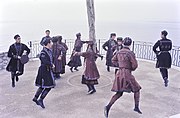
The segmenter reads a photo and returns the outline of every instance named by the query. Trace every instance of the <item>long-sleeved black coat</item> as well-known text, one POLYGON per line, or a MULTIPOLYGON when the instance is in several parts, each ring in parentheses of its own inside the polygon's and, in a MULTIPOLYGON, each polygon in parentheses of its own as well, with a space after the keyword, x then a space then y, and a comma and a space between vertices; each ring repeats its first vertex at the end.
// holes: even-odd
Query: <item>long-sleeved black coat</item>
POLYGON ((66 54, 68 49, 68 45, 67 47, 66 43, 62 42, 58 43, 64 47, 66 52, 65 51, 65 56, 64 54, 62 58, 63 64, 64 67, 66 64, 66 54))
POLYGON ((21 63, 20 59, 18 59, 18 55, 19 56, 21 57, 24 51, 28 51, 25 53, 29 54, 30 52, 30 50, 25 44, 21 43, 15 43, 11 45, 8 52, 8 57, 9 57, 11 58, 9 64, 7 66, 6 70, 12 72, 20 71, 19 72, 21 73, 18 75, 22 75, 24 71, 24 64, 21 63))
POLYGON ((52 71, 53 64, 52 61, 52 52, 51 50, 44 47, 40 54, 40 58, 39 56, 41 63, 41 64, 39 68, 35 83, 36 86, 44 88, 53 88, 55 85, 55 81, 52 71))
POLYGON ((171 40, 167 39, 160 39, 162 40, 158 40, 153 47, 153 51, 156 53, 157 57, 156 69, 157 68, 171 68, 171 65, 172 61, 171 56, 169 52, 172 48, 172 44, 171 40), (159 50, 156 49, 159 48, 159 50))
MULTIPOLYGON (((82 65, 82 64, 80 56, 76 55, 78 56, 72 56, 74 54, 72 53, 71 57, 69 63, 68 61, 68 66, 73 67, 83 66, 82 65)), ((74 47, 73 51, 80 52, 81 52, 81 50, 83 46, 84 43, 86 43, 86 41, 82 41, 81 39, 76 39, 74 46, 74 47)))
POLYGON ((58 43, 53 43, 52 49, 53 57, 53 62, 55 66, 54 70, 53 68, 53 73, 61 74, 59 73, 63 74, 61 73, 66 70, 63 70, 66 68, 63 68, 64 64, 63 56, 65 55, 66 51, 66 50, 63 46, 58 43), (61 57, 61 60, 59 60, 59 57, 61 57))
POLYGON ((64 74, 65 72, 66 59, 66 55, 68 48, 69 47, 65 44, 67 43, 61 42, 58 43, 63 46, 65 49, 65 53, 62 57, 62 69, 61 74, 64 74))
POLYGON ((43 46, 44 44, 43 45, 43 40, 46 38, 52 38, 50 36, 46 36, 42 38, 40 42, 40 45, 43 46))
POLYGON ((105 51, 107 51, 106 56, 106 65, 109 66, 113 66, 111 59, 112 59, 113 55, 113 47, 117 45, 117 42, 115 40, 111 39, 107 41, 102 45, 104 46, 102 46, 105 51))

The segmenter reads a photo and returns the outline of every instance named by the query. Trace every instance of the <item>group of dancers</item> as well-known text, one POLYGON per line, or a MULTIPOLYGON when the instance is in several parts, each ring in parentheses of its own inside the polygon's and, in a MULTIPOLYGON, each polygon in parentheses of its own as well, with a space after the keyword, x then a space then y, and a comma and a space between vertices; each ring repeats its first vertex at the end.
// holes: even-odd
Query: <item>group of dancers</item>
MULTIPOLYGON (((38 73, 35 80, 35 85, 39 87, 36 92, 33 99, 35 103, 45 109, 44 99, 51 89, 55 87, 55 79, 60 78, 60 74, 65 74, 65 66, 67 65, 70 66, 70 72, 78 71, 78 67, 82 65, 80 56, 84 57, 85 69, 84 73, 82 75, 82 79, 81 83, 86 85, 88 89, 88 94, 92 94, 96 92, 95 85, 98 85, 98 80, 100 76, 98 69, 96 65, 96 60, 99 56, 103 60, 103 55, 100 55, 93 41, 81 41, 81 34, 77 32, 73 51, 69 62, 66 64, 66 54, 68 47, 62 40, 62 36, 49 37, 50 31, 46 29, 46 36, 42 38, 40 44, 44 47, 40 53, 39 57, 41 64, 38 70, 38 73), (84 43, 88 44, 85 52, 81 52, 81 49, 84 43)), ((102 48, 107 51, 106 55, 106 59, 107 71, 110 72, 110 67, 115 67, 115 79, 111 90, 116 93, 111 99, 109 103, 105 106, 104 110, 104 114, 106 118, 108 118, 110 109, 117 99, 118 99, 122 96, 124 92, 134 92, 134 97, 135 105, 134 110, 140 114, 142 113, 139 107, 140 95, 141 86, 140 86, 131 72, 137 70, 138 64, 135 55, 130 49, 132 43, 132 39, 129 37, 124 37, 126 38, 119 37, 115 40, 116 36, 115 32, 110 34, 110 39, 103 44, 102 48)), ((7 56, 11 58, 9 63, 7 67, 7 71, 11 72, 12 87, 15 87, 15 80, 17 81, 19 80, 19 76, 23 74, 24 70, 24 63, 21 56, 30 54, 30 50, 25 44, 21 43, 21 37, 18 35, 14 35, 15 43, 10 46, 7 56)), ((153 47, 153 50, 157 56, 157 62, 156 67, 159 68, 166 87, 168 86, 168 70, 171 66, 171 56, 169 52, 172 48, 172 44, 171 40, 165 37, 169 34, 165 30, 161 32, 161 39, 157 41, 153 47)))

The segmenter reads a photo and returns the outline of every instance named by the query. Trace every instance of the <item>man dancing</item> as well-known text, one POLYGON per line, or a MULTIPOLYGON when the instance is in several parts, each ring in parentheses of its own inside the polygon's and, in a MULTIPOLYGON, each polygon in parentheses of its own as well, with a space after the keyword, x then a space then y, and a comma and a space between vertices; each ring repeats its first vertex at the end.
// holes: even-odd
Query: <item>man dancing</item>
POLYGON ((157 57, 157 59, 156 68, 160 68, 160 70, 162 77, 164 81, 165 87, 169 86, 168 85, 168 69, 172 67, 171 66, 172 61, 171 56, 169 52, 172 48, 172 42, 171 40, 166 38, 167 34, 168 36, 167 30, 166 32, 165 30, 161 32, 161 37, 162 39, 157 41, 153 47, 153 51, 156 53, 157 57), (158 47, 160 51, 157 50, 158 47))
POLYGON ((42 52, 41 50, 40 58, 41 64, 39 68, 35 83, 35 85, 39 87, 33 99, 33 100, 36 104, 42 106, 40 107, 45 108, 43 101, 44 99, 47 95, 51 89, 55 87, 55 82, 54 78, 53 73, 52 71, 55 66, 54 65, 52 62, 52 55, 51 46, 52 48, 51 38, 44 38, 44 40, 42 42, 44 46, 42 52), (38 97, 40 96, 40 98, 38 97), (39 101, 38 99, 39 98, 39 101))
POLYGON ((112 63, 117 66, 119 67, 119 69, 116 74, 115 77, 114 83, 112 89, 113 92, 117 92, 116 93, 111 99, 108 105, 106 107, 105 105, 104 111, 105 117, 108 118, 109 111, 112 106, 115 102, 117 100, 123 95, 123 92, 132 92, 134 93, 134 97, 135 105, 134 111, 138 112, 138 113, 142 114, 142 113, 139 108, 139 104, 140 92, 141 87, 135 79, 133 75, 130 73, 133 71, 138 67, 137 61, 135 55, 131 50, 130 52, 130 46, 132 42, 132 40, 128 37, 126 37, 123 42, 124 46, 123 47, 120 51, 116 53, 112 59, 112 63))
POLYGON ((16 42, 9 47, 8 56, 9 57, 11 58, 9 64, 7 66, 6 70, 10 72, 11 72, 12 86, 13 87, 15 87, 15 78, 17 83, 18 80, 19 82, 19 78, 18 76, 22 75, 24 72, 24 65, 21 61, 21 57, 25 54, 22 53, 26 53, 26 55, 29 55, 30 51, 30 50, 25 44, 21 43, 21 39, 20 35, 15 35, 14 37, 15 41, 16 42))

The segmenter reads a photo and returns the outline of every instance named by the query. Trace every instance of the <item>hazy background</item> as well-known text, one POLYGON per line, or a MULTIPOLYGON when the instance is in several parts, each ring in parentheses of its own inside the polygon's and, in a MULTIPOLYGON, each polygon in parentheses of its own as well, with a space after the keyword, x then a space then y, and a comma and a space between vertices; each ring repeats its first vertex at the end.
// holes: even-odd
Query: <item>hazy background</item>
MULTIPOLYGON (((20 34, 22 38, 22 42, 26 43, 29 41, 39 40, 45 35, 44 31, 48 28, 51 32, 51 36, 58 35, 62 35, 64 39, 71 39, 75 38, 75 33, 81 32, 83 40, 88 38, 88 25, 86 4, 86 0, 0 0, 0 52, 8 50, 8 46, 14 42, 13 38, 15 34, 20 34)), ((140 41, 154 42, 160 38, 160 31, 166 29, 169 33, 168 37, 173 40, 174 45, 180 45, 180 0, 95 0, 96 30, 96 35, 97 39, 108 39, 111 32, 117 33, 117 36, 121 36, 123 37, 128 36, 132 37, 133 40, 140 41)))

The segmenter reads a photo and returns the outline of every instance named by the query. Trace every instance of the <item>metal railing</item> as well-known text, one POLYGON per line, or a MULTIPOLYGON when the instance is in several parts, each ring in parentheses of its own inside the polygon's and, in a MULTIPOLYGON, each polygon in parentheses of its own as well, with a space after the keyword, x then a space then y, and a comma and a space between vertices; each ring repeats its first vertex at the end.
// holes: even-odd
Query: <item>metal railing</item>
MULTIPOLYGON (((134 42, 133 43, 132 50, 133 50, 137 58, 148 60, 156 61, 154 60, 156 60, 156 56, 154 52, 153 51, 153 43, 148 42, 144 42, 136 41, 134 42)), ((179 67, 180 67, 180 46, 173 46, 172 51, 171 49, 170 53, 172 57, 172 65, 179 67)))
MULTIPOLYGON (((148 60, 154 61, 156 60, 156 56, 152 49, 153 47, 153 43, 147 42, 138 41, 134 41, 132 45, 132 49, 134 52, 137 58, 148 60)), ((179 67, 180 67, 180 45, 179 47, 177 46, 173 46, 172 50, 170 51, 172 58, 172 65, 179 67)), ((32 58, 36 58, 38 57, 41 50, 42 50, 42 46, 38 43, 40 42, 31 42, 29 43, 31 50, 31 52, 30 57, 32 58)), ((74 43, 75 40, 70 39, 66 39, 68 40, 65 40, 65 42, 69 49, 68 48, 67 55, 71 55, 72 51, 73 51, 74 43)), ((105 55, 106 53, 106 51, 102 49, 102 45, 107 41, 104 39, 98 39, 97 42, 97 48, 99 51, 101 55, 105 55)), ((86 45, 83 45, 82 51, 85 51, 86 49, 86 45)))
MULTIPOLYGON (((37 58, 39 56, 40 52, 42 49, 42 47, 39 42, 35 41, 33 42, 31 41, 28 43, 31 50, 30 57, 31 58, 37 58)), ((66 45, 68 46, 67 55, 71 55, 74 47, 74 44, 75 40, 70 39, 66 39, 68 40, 65 40, 66 45)), ((103 43, 104 44, 106 40, 104 39, 99 39, 97 42, 97 47, 101 55, 102 53, 102 55, 106 54, 106 50, 105 52, 102 48, 103 43)), ((85 51, 87 46, 85 43, 82 48, 82 51, 85 51)))

